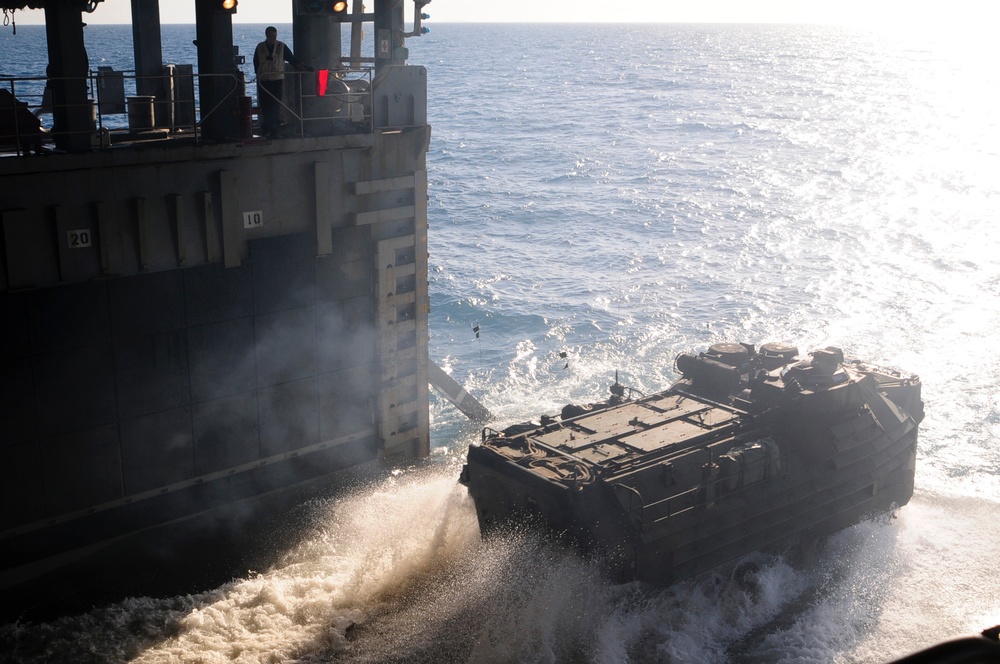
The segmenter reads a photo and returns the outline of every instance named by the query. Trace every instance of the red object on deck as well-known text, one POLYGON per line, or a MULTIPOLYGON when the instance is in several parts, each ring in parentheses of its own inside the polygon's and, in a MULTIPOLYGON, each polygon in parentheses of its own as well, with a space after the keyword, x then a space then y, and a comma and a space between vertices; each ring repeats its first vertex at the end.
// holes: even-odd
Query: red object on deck
POLYGON ((316 94, 321 97, 325 96, 327 90, 329 77, 329 69, 319 69, 315 71, 316 77, 316 94))

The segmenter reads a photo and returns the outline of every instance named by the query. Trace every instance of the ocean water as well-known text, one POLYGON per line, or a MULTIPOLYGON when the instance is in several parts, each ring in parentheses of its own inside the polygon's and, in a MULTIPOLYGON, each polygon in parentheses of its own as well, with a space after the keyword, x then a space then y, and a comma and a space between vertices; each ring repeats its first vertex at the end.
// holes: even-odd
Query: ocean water
MULTIPOLYGON (((471 501, 457 480, 465 450, 479 432, 443 400, 432 402, 432 457, 331 501, 310 504, 312 530, 273 566, 192 595, 133 599, 47 622, 0 626, 0 643, 11 661, 266 662, 883 662, 940 640, 1000 623, 999 528, 1000 489, 1000 132, 996 44, 965 37, 812 26, 584 25, 455 25, 434 25, 429 36, 409 40, 410 62, 429 68, 431 354, 506 423, 602 396, 614 378, 648 393, 674 380, 673 357, 721 341, 790 341, 804 350, 837 344, 849 355, 921 375, 927 416, 921 427, 915 497, 894 515, 858 525, 803 551, 749 556, 758 572, 737 582, 729 566, 666 589, 608 583, 586 560, 528 533, 483 543, 471 501)), ((90 60, 129 69, 128 28, 88 27, 90 60)), ((44 40, 14 42, 2 33, 2 61, 23 67, 44 61, 44 40)), ((176 26, 164 32, 165 61, 193 62, 193 26, 176 26)), ((237 26, 249 52, 263 26, 237 26)))

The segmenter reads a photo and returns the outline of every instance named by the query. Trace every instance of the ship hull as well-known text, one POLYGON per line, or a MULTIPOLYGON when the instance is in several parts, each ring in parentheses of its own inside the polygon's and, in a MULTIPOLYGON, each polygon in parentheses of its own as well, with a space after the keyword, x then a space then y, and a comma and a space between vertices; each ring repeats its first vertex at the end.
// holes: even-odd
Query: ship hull
MULTIPOLYGON (((315 527, 315 510, 347 488, 384 476, 388 467, 380 462, 368 462, 292 484, 280 481, 270 492, 243 491, 239 498, 233 487, 211 506, 206 502, 199 511, 175 510, 173 520, 163 521, 163 511, 151 512, 143 522, 138 514, 108 516, 102 524, 86 521, 72 521, 56 532, 78 545, 54 555, 34 557, 0 573, 5 601, 0 612, 0 623, 18 620, 46 621, 131 597, 171 597, 210 590, 250 572, 269 568, 315 527), (137 526, 142 522, 146 526, 122 529, 122 522, 137 526)), ((37 546, 37 542, 25 539, 27 546, 37 546)))
MULTIPOLYGON (((78 561, 106 556, 121 543, 143 540, 166 561, 187 533, 219 532, 206 546, 213 550, 289 500, 332 489, 349 468, 420 459, 429 455, 427 180, 427 70, 407 63, 402 41, 378 50, 374 58, 346 58, 340 24, 321 12, 294 11, 293 26, 299 65, 285 75, 280 117, 265 137, 254 137, 253 107, 235 51, 231 14, 200 3, 196 18, 197 63, 162 64, 159 16, 150 10, 133 30, 135 68, 88 70, 79 3, 48 3, 45 14, 49 73, 7 79, 10 101, 26 108, 37 92, 38 114, 52 112, 52 145, 39 154, 0 159, 0 460, 0 589, 5 596, 78 561), (311 68, 332 72, 330 94, 317 90, 311 68)), ((377 0, 355 17, 350 53, 360 53, 361 34, 403 34, 400 3, 377 0)), ((75 592, 87 579, 70 575, 63 592, 75 592)), ((117 584, 115 566, 94 581, 117 584)), ((171 574, 160 565, 149 568, 149 577, 171 574)))
MULTIPOLYGON (((5 424, 0 446, 0 589, 6 594, 128 536, 201 519, 223 522, 250 501, 261 503, 314 483, 333 486, 342 470, 364 464, 418 459, 428 454, 426 151, 430 128, 423 123, 384 133, 306 138, 236 148, 225 144, 170 150, 123 150, 109 154, 57 155, 51 160, 25 160, 16 174, 1 173, 17 195, 5 199, 0 218, 4 250, 0 255, 0 413, 5 424), (47 175, 71 181, 85 174, 91 187, 55 186, 41 192, 36 183, 47 175), (67 250, 65 228, 88 228, 88 246, 67 250), (240 209, 263 209, 263 225, 245 229, 240 209), (59 226, 48 222, 53 209, 59 209, 59 226), (162 176, 183 173, 183 182, 162 176)), ((172 549, 172 538, 162 538, 159 547, 172 549)))

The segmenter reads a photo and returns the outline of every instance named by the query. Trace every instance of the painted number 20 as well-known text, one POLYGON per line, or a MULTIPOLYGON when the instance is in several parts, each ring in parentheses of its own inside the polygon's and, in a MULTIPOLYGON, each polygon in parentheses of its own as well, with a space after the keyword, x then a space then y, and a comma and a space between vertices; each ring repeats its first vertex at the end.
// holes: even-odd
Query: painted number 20
POLYGON ((67 231, 68 241, 68 245, 70 249, 90 247, 92 243, 91 233, 89 229, 84 229, 80 230, 73 230, 67 231))

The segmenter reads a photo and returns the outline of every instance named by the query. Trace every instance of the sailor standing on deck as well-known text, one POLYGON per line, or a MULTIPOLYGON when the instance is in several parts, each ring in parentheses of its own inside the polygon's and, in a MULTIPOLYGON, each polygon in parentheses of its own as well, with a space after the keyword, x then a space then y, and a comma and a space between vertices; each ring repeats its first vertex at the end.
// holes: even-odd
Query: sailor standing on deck
POLYGON ((274 138, 280 125, 280 106, 282 98, 285 67, 286 60, 298 70, 312 70, 312 68, 302 63, 283 42, 277 40, 277 29, 271 25, 265 29, 265 40, 259 43, 254 51, 253 63, 257 79, 259 103, 262 115, 261 128, 265 137, 274 138))

